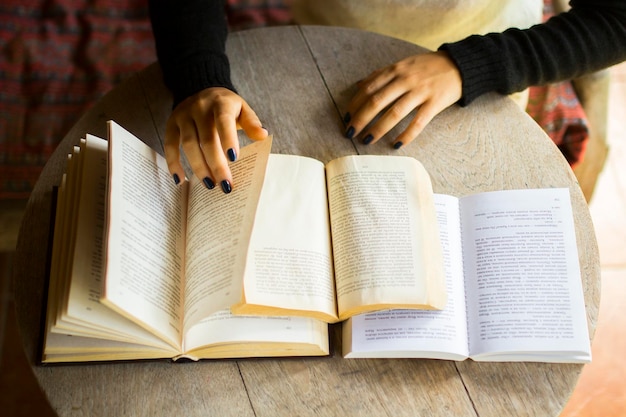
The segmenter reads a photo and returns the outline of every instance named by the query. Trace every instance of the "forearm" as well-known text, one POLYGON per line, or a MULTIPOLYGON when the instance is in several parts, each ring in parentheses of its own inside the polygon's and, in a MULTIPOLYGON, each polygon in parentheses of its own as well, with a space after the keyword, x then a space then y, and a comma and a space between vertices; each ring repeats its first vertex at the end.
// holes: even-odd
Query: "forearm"
POLYGON ((224 87, 234 91, 230 76, 230 67, 225 51, 225 44, 228 31, 223 1, 211 0, 149 0, 149 6, 158 59, 162 69, 166 86, 172 91, 175 106, 186 98, 208 87, 224 87))
POLYGON ((471 36, 459 42, 441 45, 440 50, 446 51, 460 69, 463 85, 463 94, 459 104, 467 105, 477 97, 487 92, 494 91, 504 94, 520 91, 532 85, 539 85, 573 78, 626 60, 626 3, 621 0, 608 1, 572 0, 572 10, 554 17, 544 24, 537 25, 525 30, 510 29, 502 33, 482 36, 471 36))

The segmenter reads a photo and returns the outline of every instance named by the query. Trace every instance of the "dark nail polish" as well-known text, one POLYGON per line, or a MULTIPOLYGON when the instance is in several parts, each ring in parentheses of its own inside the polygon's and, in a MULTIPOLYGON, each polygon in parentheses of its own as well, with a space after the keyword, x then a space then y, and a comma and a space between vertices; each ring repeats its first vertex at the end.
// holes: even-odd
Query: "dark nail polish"
POLYGON ((229 160, 232 162, 234 162, 236 159, 236 154, 234 149, 233 148, 229 148, 227 151, 227 155, 229 160))
POLYGON ((393 148, 397 150, 398 149, 401 147, 402 147, 403 143, 399 141, 397 142, 393 145, 393 148))
POLYGON ((355 131, 354 127, 350 126, 347 130, 345 134, 346 138, 351 139, 353 138, 355 131))
POLYGON ((373 140, 373 135, 369 134, 363 139, 363 143, 367 145, 371 143, 373 140))
POLYGON ((345 113, 345 114, 343 118, 343 122, 346 124, 350 122, 351 118, 351 116, 349 112, 345 113))
POLYGON ((206 177, 202 180, 204 184, 208 189, 213 189, 215 186, 214 182, 208 177, 206 177))
POLYGON ((226 194, 230 193, 232 190, 231 184, 227 180, 223 180, 222 182, 221 180, 221 185, 222 191, 226 194))
POLYGON ((178 175, 178 174, 174 173, 176 174, 173 174, 173 179, 176 185, 179 185, 180 183, 180 179, 178 175))

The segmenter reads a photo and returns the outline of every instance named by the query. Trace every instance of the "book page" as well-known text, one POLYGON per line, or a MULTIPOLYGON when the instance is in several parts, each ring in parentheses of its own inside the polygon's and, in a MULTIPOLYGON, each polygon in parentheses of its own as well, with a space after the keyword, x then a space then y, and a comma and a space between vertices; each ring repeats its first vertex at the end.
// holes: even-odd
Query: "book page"
MULTIPOLYGON (((54 215, 52 249, 50 263, 50 271, 47 286, 45 331, 44 332, 44 346, 49 336, 50 330, 56 322, 61 307, 59 307, 61 295, 60 291, 66 278, 65 259, 69 256, 66 242, 69 226, 65 218, 65 213, 70 210, 67 206, 67 172, 63 174, 60 184, 56 189, 56 205, 51 209, 55 210, 54 215)), ((67 154, 67 165, 72 158, 72 154, 67 154)), ((55 197, 53 188, 53 198, 55 197)))
POLYGON ((64 311, 64 302, 67 302, 67 294, 69 291, 69 279, 71 268, 75 227, 74 219, 77 212, 77 204, 74 197, 77 192, 74 188, 73 180, 68 174, 74 170, 73 166, 78 163, 74 160, 79 153, 79 147, 74 146, 72 153, 67 154, 66 167, 66 171, 63 177, 62 187, 59 188, 57 209, 50 272, 50 279, 48 293, 55 293, 55 300, 48 307, 49 311, 54 305, 54 317, 60 317, 64 311))
POLYGON ((467 334, 466 305, 462 261, 462 253, 460 227, 460 218, 457 198, 440 194, 434 195, 446 274, 447 306, 442 310, 389 310, 354 316, 344 324, 343 335, 343 355, 347 358, 367 357, 430 358, 464 360, 469 354, 469 348, 467 334))
POLYGON ((288 351, 271 353, 267 351, 261 352, 258 346, 263 344, 273 346, 274 351, 280 349, 277 344, 292 345, 291 349, 295 351, 295 346, 300 344, 318 346, 321 354, 329 354, 328 324, 314 319, 302 317, 235 316, 227 309, 219 311, 204 319, 192 327, 185 336, 185 352, 192 357, 198 355, 205 357, 224 357, 277 356, 291 356, 288 351), (210 349, 215 351, 211 354, 201 353, 210 349))
POLYGON ((324 166, 320 161, 300 156, 271 154, 268 163, 267 172, 256 215, 254 229, 251 238, 244 283, 245 306, 232 310, 238 314, 303 315, 333 321, 337 320, 334 283, 332 265, 332 253, 324 166))
MULTIPOLYGON (((76 229, 74 234, 76 241, 72 257, 72 264, 69 271, 70 283, 68 300, 65 313, 69 316, 84 320, 89 322, 91 313, 95 313, 95 318, 100 314, 96 310, 110 310, 100 304, 98 298, 93 296, 95 291, 99 296, 102 286, 103 266, 102 261, 104 209, 104 200, 105 196, 107 155, 108 145, 105 140, 87 134, 85 141, 81 146, 80 158, 82 162, 81 179, 77 209, 77 214, 72 220, 75 224, 76 229)), ((100 321, 96 319, 95 324, 100 321)))
POLYGON ((421 164, 413 158, 394 156, 365 156, 342 157, 327 164, 327 178, 339 317, 343 319, 357 313, 388 308, 443 308, 445 304, 445 278, 430 179, 421 164))
POLYGON ((186 182, 176 187, 163 157, 114 122, 109 122, 109 142, 108 225, 105 287, 102 302, 141 325, 153 331, 174 346, 180 347, 182 340, 182 316, 183 290, 182 275, 184 263, 184 242, 186 218, 186 182))
MULTIPOLYGON (((589 341, 572 210, 568 189, 539 189, 535 190, 513 190, 478 194, 461 198, 461 206, 463 229, 466 284, 468 296, 473 302, 468 304, 468 318, 470 325, 470 351, 477 361, 482 353, 489 361, 508 352, 519 360, 527 352, 544 352, 548 355, 563 356, 564 351, 577 355, 589 351, 589 341)), ((541 360, 536 354, 530 360, 541 360)))
POLYGON ((57 291, 60 297, 57 307, 57 317, 61 317, 65 312, 69 294, 70 282, 76 239, 77 222, 74 220, 78 217, 79 209, 80 189, 82 182, 82 169, 83 165, 80 157, 85 145, 85 140, 81 138, 80 146, 74 146, 72 154, 68 154, 67 167, 67 176, 65 193, 66 205, 65 203, 64 224, 63 235, 61 238, 66 249, 64 250, 65 256, 60 267, 62 279, 58 283, 57 291))
POLYGON ((271 137, 242 148, 237 161, 231 164, 230 168, 235 182, 231 193, 225 194, 218 189, 208 190, 200 180, 194 176, 190 181, 191 187, 189 196, 185 272, 185 296, 184 325, 186 329, 212 314, 241 301, 245 264, 256 211, 263 183, 272 141, 271 137))
MULTIPOLYGON (((76 161, 80 160, 81 170, 71 172, 71 176, 80 178, 71 194, 78 197, 76 203, 60 203, 58 215, 63 215, 66 208, 72 207, 66 212, 74 214, 65 221, 65 225, 72 225, 72 239, 66 235, 63 228, 55 229, 55 250, 64 241, 75 241, 71 254, 67 259, 71 262, 63 273, 68 287, 67 301, 60 303, 61 314, 51 330, 77 335, 81 334, 99 338, 113 338, 117 340, 130 341, 155 345, 163 345, 161 341, 141 327, 103 305, 99 301, 102 292, 104 271, 104 244, 105 196, 108 150, 107 141, 88 134, 86 139, 81 142, 81 151, 75 154, 76 161)), ((59 197, 65 197, 63 192, 59 197)))
POLYGON ((160 348, 133 343, 99 339, 77 336, 72 336, 60 334, 48 334, 46 338, 46 343, 42 356, 42 363, 88 362, 101 361, 130 360, 141 360, 150 359, 171 358, 177 354, 178 350, 174 349, 168 345, 160 348))

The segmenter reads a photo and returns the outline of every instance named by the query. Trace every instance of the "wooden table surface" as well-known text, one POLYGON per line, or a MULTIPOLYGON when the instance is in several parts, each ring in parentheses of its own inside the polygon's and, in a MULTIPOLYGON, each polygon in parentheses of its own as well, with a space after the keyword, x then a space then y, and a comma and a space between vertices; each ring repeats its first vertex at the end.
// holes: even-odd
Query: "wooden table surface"
MULTIPOLYGON (((457 362, 433 360, 345 360, 337 350, 339 328, 333 328, 333 356, 318 358, 204 361, 197 363, 142 362, 57 366, 37 366, 45 291, 52 186, 59 184, 65 163, 65 156, 86 132, 106 138, 106 121, 111 118, 161 152, 165 123, 171 109, 171 99, 162 82, 159 68, 155 64, 113 90, 80 119, 64 139, 45 168, 29 200, 18 242, 14 270, 16 305, 22 340, 34 373, 58 415, 164 416, 349 416, 353 415, 392 416, 557 416, 573 390, 583 365, 570 364, 457 362)), ((453 107, 440 114, 414 143, 395 152, 387 139, 368 146, 343 138, 342 116, 355 90, 355 83, 375 69, 423 49, 398 40, 351 29, 288 26, 232 33, 227 44, 235 84, 274 136, 273 152, 309 155, 326 162, 335 157, 351 154, 402 154, 417 157, 431 175, 435 191, 459 196, 476 192, 517 188, 570 187, 590 334, 593 335, 598 312, 600 280, 599 256, 589 210, 574 176, 556 147, 536 124, 509 99, 493 94, 482 97, 466 108, 453 107)))

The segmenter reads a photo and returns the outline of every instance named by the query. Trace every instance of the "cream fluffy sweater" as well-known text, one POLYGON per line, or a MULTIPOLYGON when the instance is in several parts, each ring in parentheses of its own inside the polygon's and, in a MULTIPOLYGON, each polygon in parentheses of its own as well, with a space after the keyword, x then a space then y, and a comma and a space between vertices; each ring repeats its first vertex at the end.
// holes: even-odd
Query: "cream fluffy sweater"
POLYGON ((444 42, 455 42, 473 34, 485 34, 489 32, 500 32, 512 27, 523 29, 540 22, 542 18, 543 0, 292 0, 293 13, 296 21, 301 24, 315 24, 358 28, 405 40, 430 49, 435 50, 444 42))

